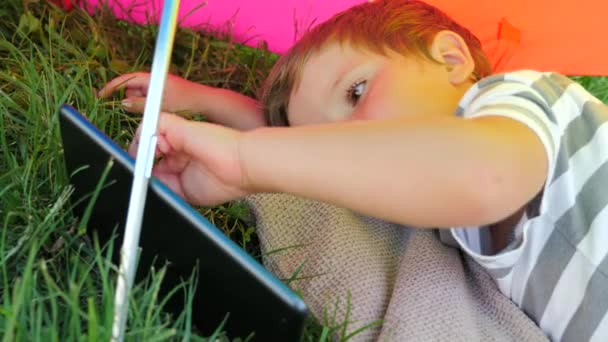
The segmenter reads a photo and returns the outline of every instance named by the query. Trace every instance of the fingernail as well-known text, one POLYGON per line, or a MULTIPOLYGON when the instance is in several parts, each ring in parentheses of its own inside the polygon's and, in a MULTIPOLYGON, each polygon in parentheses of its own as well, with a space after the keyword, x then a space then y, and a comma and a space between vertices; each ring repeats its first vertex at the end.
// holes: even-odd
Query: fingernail
POLYGON ((134 105, 133 104, 132 102, 127 100, 123 100, 121 103, 122 106, 126 108, 130 108, 134 105))

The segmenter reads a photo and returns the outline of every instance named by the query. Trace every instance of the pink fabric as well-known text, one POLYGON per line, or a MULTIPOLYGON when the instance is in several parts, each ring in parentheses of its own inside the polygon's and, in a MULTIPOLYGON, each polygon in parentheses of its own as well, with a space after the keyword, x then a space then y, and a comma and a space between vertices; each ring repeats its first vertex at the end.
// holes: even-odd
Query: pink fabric
MULTIPOLYGON (((181 0, 179 17, 183 26, 194 28, 205 26, 230 31, 238 41, 254 47, 262 40, 266 41, 270 50, 281 54, 292 45, 298 33, 303 33, 312 23, 325 21, 334 14, 366 0, 317 1, 319 0, 266 0, 262 1, 240 0, 181 0), (192 11, 204 3, 206 4, 197 10, 192 11)), ((155 19, 159 17, 163 2, 162 0, 101 0, 108 3, 118 18, 133 20, 139 23, 145 23, 147 18, 155 19)), ((88 8, 92 9, 99 4, 100 0, 88 0, 88 8)))
MULTIPOLYGON (((608 75, 608 63, 604 60, 608 52, 608 44, 602 44, 608 3, 604 0, 586 0, 581 2, 546 0, 511 0, 507 1, 481 0, 424 0, 446 12, 456 20, 469 28, 480 39, 496 73, 522 69, 534 69, 542 71, 555 71, 570 75, 608 75)), ((193 28, 216 29, 229 33, 239 42, 255 47, 263 40, 271 51, 282 53, 313 24, 323 22, 334 14, 357 4, 372 0, 182 0, 180 8, 181 25, 193 28)), ((118 18, 132 20, 140 23, 159 17, 162 0, 61 0, 72 1, 91 7, 102 2, 109 3, 118 18)))

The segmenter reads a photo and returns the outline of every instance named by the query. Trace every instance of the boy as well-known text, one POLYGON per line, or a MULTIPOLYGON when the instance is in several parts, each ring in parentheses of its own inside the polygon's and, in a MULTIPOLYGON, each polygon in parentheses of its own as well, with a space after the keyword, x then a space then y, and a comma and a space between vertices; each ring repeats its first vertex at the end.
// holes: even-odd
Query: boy
MULTIPOLYGON (((458 245, 491 274, 501 291, 526 312, 553 340, 573 341, 600 340, 608 335, 608 230, 608 193, 603 186, 608 180, 608 109, 581 87, 561 75, 526 71, 490 76, 490 67, 475 36, 438 10, 419 1, 394 0, 362 4, 335 16, 305 35, 273 68, 261 99, 262 111, 253 100, 228 91, 209 88, 176 78, 168 80, 164 110, 195 109, 207 113, 211 121, 238 129, 190 121, 165 113, 160 118, 158 150, 164 156, 153 173, 189 202, 206 205, 217 204, 257 192, 282 192, 323 201, 370 216, 411 226, 449 228, 458 245), (272 126, 293 126, 263 128, 265 122, 272 126)), ((145 74, 119 76, 99 92, 105 97, 120 85, 127 88, 127 104, 136 112, 148 80, 145 74)))

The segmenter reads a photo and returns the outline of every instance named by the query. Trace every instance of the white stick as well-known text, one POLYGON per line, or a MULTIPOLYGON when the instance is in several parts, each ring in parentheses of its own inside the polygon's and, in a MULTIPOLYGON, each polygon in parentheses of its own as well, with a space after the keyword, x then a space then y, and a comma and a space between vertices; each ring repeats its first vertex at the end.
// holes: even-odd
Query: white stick
POLYGON ((176 29, 179 4, 179 0, 165 0, 162 13, 153 59, 151 74, 144 111, 140 141, 137 151, 133 181, 131 192, 123 243, 120 254, 121 258, 115 296, 114 316, 112 330, 112 342, 122 342, 127 321, 129 292, 133 285, 136 269, 137 252, 149 180, 154 160, 156 145, 156 136, 162 100, 163 91, 169 68, 176 29))

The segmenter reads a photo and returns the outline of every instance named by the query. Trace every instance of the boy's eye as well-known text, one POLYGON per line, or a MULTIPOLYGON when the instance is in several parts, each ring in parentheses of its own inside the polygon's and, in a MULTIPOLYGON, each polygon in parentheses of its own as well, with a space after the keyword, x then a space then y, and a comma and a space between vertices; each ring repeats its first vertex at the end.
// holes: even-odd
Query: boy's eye
POLYGON ((347 92, 347 96, 346 97, 348 102, 353 106, 355 106, 358 102, 363 94, 365 90, 366 84, 367 81, 363 80, 362 81, 358 81, 351 85, 349 88, 347 92))

